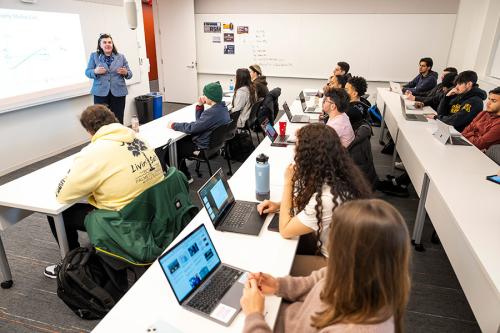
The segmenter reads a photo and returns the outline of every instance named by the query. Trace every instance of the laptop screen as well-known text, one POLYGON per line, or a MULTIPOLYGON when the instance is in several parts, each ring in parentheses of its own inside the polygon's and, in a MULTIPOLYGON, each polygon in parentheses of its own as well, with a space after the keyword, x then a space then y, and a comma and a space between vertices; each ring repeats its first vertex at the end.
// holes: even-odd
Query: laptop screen
POLYGON ((292 118, 292 114, 290 109, 286 101, 285 103, 284 101, 283 108, 289 120, 290 122, 292 118))
POLYGON ((307 105, 306 102, 305 97, 302 91, 299 94, 299 98, 301 102, 302 109, 305 111, 307 109, 307 105))
POLYGON ((160 265, 179 303, 183 302, 207 277, 213 271, 220 265, 221 261, 209 236, 205 226, 202 224, 172 248, 159 258, 160 265))
POLYGON ((224 178, 222 173, 222 169, 220 169, 199 189, 198 194, 210 218, 214 224, 219 221, 222 216, 234 201, 234 197, 230 189, 228 184, 224 178))
POLYGON ((261 125, 263 129, 271 141, 273 143, 278 135, 276 131, 272 125, 268 122, 265 122, 267 123, 261 125))

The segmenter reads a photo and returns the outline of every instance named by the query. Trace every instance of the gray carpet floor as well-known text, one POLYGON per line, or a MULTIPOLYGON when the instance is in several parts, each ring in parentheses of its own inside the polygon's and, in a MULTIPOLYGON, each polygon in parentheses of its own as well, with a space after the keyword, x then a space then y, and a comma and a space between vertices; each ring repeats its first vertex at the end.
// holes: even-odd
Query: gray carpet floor
MULTIPOLYGON (((14 286, 9 290, 0 289, 0 332, 89 332, 99 321, 86 321, 79 318, 57 297, 55 280, 48 279, 42 275, 44 267, 60 260, 58 247, 52 236, 45 217, 40 214, 33 214, 0 234, 4 243, 14 280, 14 286)), ((444 250, 441 246, 429 242, 432 231, 432 225, 428 220, 424 230, 423 241, 426 248, 425 252, 412 251, 412 289, 405 322, 407 332, 437 333, 450 332, 481 332, 444 250)), ((409 229, 412 230, 418 203, 418 195, 410 188, 410 198, 396 198, 377 193, 376 195, 397 207, 407 221, 409 229)), ((378 129, 374 129, 375 135, 372 139, 373 156, 379 177, 384 177, 391 169, 391 156, 380 154, 381 147, 377 141, 378 129)), ((0 178, 0 185, 78 151, 80 146, 64 153, 21 169, 0 178)), ((202 165, 203 178, 197 178, 193 170, 194 181, 190 186, 192 200, 200 205, 195 192, 208 178, 207 166, 202 165)), ((213 169, 220 167, 227 171, 226 161, 219 157, 212 162, 213 169)), ((170 103, 165 105, 165 113, 170 113, 184 106, 170 103)), ((87 242, 86 235, 81 233, 82 245, 87 242)), ((239 167, 240 163, 233 163, 233 171, 239 167)))

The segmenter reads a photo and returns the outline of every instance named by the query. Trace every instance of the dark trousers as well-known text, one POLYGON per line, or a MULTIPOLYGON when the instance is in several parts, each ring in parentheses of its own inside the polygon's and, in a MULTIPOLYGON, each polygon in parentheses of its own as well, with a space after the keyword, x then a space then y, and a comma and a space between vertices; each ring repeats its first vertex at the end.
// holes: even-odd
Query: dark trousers
MULTIPOLYGON (((192 156, 194 151, 198 150, 197 146, 193 143, 192 139, 193 138, 189 135, 176 142, 177 148, 177 159, 180 171, 181 171, 186 175, 188 179, 191 177, 185 161, 186 157, 192 156)), ((169 155, 166 153, 164 153, 163 164, 171 165, 171 161, 169 161, 169 155)))
POLYGON ((94 94, 94 104, 102 104, 108 106, 110 109, 115 115, 118 118, 119 122, 123 124, 124 119, 124 114, 125 102, 126 96, 123 96, 119 97, 113 96, 111 92, 109 92, 107 96, 95 96, 94 94))
MULTIPOLYGON (((82 231, 86 231, 85 227, 84 222, 86 215, 97 208, 89 204, 77 203, 72 206, 66 210, 62 214, 63 217, 69 248, 70 251, 81 246, 78 241, 78 230, 82 231)), ((54 220, 51 216, 47 216, 50 227, 55 239, 59 243, 56 231, 54 220)))

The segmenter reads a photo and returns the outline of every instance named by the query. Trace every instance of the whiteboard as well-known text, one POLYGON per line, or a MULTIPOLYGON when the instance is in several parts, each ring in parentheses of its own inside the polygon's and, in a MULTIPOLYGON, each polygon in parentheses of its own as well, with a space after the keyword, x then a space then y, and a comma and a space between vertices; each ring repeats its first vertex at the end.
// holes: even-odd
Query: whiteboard
POLYGON ((246 67, 254 63, 261 64, 264 75, 282 77, 309 78, 327 78, 338 61, 348 61, 353 75, 360 75, 371 81, 408 81, 418 73, 418 60, 423 57, 432 57, 436 68, 446 67, 453 34, 456 15, 451 14, 253 14, 196 14, 196 29, 198 73, 234 75, 237 68, 246 67), (223 26, 220 33, 205 33, 204 22, 219 22, 223 26), (234 33, 234 42, 224 42, 224 33, 234 33), (234 54, 224 54, 224 45, 234 45, 234 54), (238 26, 248 26, 248 34, 238 34, 238 26), (224 23, 233 23, 233 30, 224 29, 224 23), (214 36, 220 36, 220 43, 214 42, 214 36))
MULTIPOLYGON (((13 2, 1 6, 5 8, 47 12, 76 14, 80 21, 82 37, 75 36, 75 40, 83 37, 83 48, 79 52, 79 57, 72 63, 79 68, 72 71, 77 70, 84 74, 90 53, 96 50, 99 34, 104 32, 111 34, 119 52, 125 54, 134 77, 130 80, 125 80, 128 85, 141 81, 139 52, 136 32, 129 29, 127 24, 123 7, 96 3, 73 1, 57 1, 53 0, 27 7, 25 5, 13 2)), ((67 85, 49 89, 43 89, 30 93, 0 100, 0 113, 52 102, 60 100, 89 94, 92 81, 85 77, 81 84, 67 85)), ((66 24, 58 21, 61 38, 68 39, 64 35, 66 24)), ((67 42, 61 41, 59 47, 71 47, 74 41, 68 40, 67 42)), ((7 38, 9 33, 4 31, 0 37, 7 38)), ((64 70, 64 68, 56 68, 55 70, 64 70)), ((38 75, 34 69, 33 76, 38 75)), ((45 67, 41 70, 47 71, 45 67)), ((56 27, 53 31, 58 31, 56 27)))

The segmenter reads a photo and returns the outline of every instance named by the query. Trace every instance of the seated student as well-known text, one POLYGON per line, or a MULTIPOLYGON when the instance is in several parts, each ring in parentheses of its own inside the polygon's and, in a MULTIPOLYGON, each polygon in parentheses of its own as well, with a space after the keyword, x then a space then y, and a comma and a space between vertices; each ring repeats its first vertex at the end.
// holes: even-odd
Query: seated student
POLYGON ((245 127, 245 121, 249 118, 252 106, 256 101, 256 97, 255 88, 252 83, 249 70, 245 68, 241 68, 236 71, 236 78, 235 89, 232 102, 232 107, 231 112, 240 111, 240 115, 237 122, 237 127, 241 128, 245 127))
POLYGON ((349 79, 345 87, 350 99, 349 110, 345 112, 348 116, 354 131, 360 126, 363 120, 367 119, 368 115, 368 110, 370 106, 361 100, 361 96, 365 94, 367 89, 367 82, 363 77, 355 76, 349 79))
POLYGON ((342 205, 334 212, 332 226, 328 234, 328 251, 333 254, 327 260, 327 266, 304 277, 295 277, 289 276, 277 278, 265 273, 250 273, 240 301, 245 318, 243 332, 272 332, 264 318, 264 300, 266 295, 276 295, 287 301, 282 303, 273 332, 306 333, 322 332, 377 333, 401 333, 404 329, 404 314, 409 297, 411 281, 409 268, 410 256, 410 237, 405 221, 399 212, 390 204, 381 199, 351 201, 342 205))
POLYGON ((323 100, 323 112, 327 114, 329 119, 326 124, 331 127, 334 128, 338 135, 343 146, 347 148, 354 139, 355 135, 348 115, 346 113, 349 108, 349 96, 344 89, 337 88, 333 88, 325 93, 323 100))
POLYGON ((438 74, 432 70, 433 62, 431 58, 422 58, 419 62, 419 74, 411 81, 402 87, 403 92, 409 91, 413 93, 421 93, 426 92, 432 89, 436 86, 437 82, 438 74))
POLYGON ((346 80, 350 78, 351 76, 350 72, 349 74, 350 66, 347 62, 341 61, 340 61, 334 69, 331 76, 337 76, 337 75, 346 77, 346 80))
POLYGON ((489 92, 488 102, 486 104, 486 110, 479 113, 470 124, 466 127, 462 133, 463 136, 476 146, 479 150, 487 150, 491 145, 500 144, 500 87, 497 87, 489 92))
MULTIPOLYGON (((442 89, 442 83, 438 83, 435 87, 428 91, 422 92, 417 92, 413 93, 409 90, 408 90, 404 93, 406 94, 408 99, 412 101, 422 101, 422 99, 428 97, 433 96, 439 93, 442 89)), ((445 76, 448 74, 452 73, 456 76, 458 73, 456 68, 452 67, 448 67, 443 70, 443 71, 440 77, 441 82, 443 81, 445 76)))
POLYGON ((333 129, 320 123, 306 125, 299 129, 296 134, 297 142, 295 148, 294 164, 290 164, 285 173, 285 182, 281 202, 266 200, 257 206, 259 213, 274 213, 279 211, 279 233, 286 238, 315 233, 318 251, 324 256, 328 256, 326 244, 333 211, 341 204, 346 201, 369 197, 371 193, 370 187, 362 173, 352 160, 347 151, 342 147, 338 136, 333 129))
MULTIPOLYGON (((84 221, 87 214, 95 209, 119 210, 127 205, 145 190, 163 180, 163 170, 154 150, 148 148, 145 143, 137 138, 134 131, 120 124, 114 114, 105 105, 94 105, 86 108, 81 115, 80 122, 91 137, 91 142, 76 155, 70 170, 64 179, 60 181, 56 194, 57 201, 61 203, 71 203, 87 196, 88 204, 77 203, 63 212, 63 216, 69 248, 71 250, 79 247, 78 236, 78 230, 85 231, 84 221), (142 164, 148 166, 140 169, 133 166, 142 164)), ((45 269, 44 273, 47 277, 56 278, 55 269, 56 265, 51 265, 45 269)), ((53 217, 48 217, 50 228, 57 241, 57 236, 53 217)))
POLYGON ((477 74, 473 71, 464 71, 457 76, 455 82, 455 87, 449 91, 441 101, 437 110, 438 114, 434 116, 432 115, 426 116, 429 118, 439 119, 445 123, 454 126, 456 130, 460 132, 464 130, 467 125, 469 125, 476 116, 483 108, 483 101, 486 97, 486 92, 478 87, 477 82, 477 74))
POLYGON ((174 130, 190 134, 177 142, 177 157, 179 162, 179 170, 183 172, 192 183, 192 179, 186 165, 185 158, 192 155, 194 151, 208 148, 212 131, 218 127, 231 121, 228 109, 222 100, 223 92, 219 81, 207 84, 203 89, 203 95, 199 99, 196 108, 196 121, 189 123, 181 123, 169 122, 168 127, 174 130), (204 104, 210 106, 205 111, 204 104))
MULTIPOLYGON (((344 75, 332 75, 327 83, 323 88, 323 94, 327 92, 329 90, 333 88, 339 88, 344 89, 347 82, 347 77, 344 75)), ((322 97, 323 95, 319 96, 322 97)))
POLYGON ((260 66, 256 64, 249 66, 249 70, 252 82, 256 91, 257 99, 264 98, 265 98, 268 93, 269 93, 268 84, 266 80, 266 76, 262 76, 262 71, 260 66))
POLYGON ((440 90, 434 91, 434 89, 426 96, 419 96, 407 95, 409 100, 415 100, 415 107, 420 108, 426 106, 430 106, 433 110, 437 111, 441 101, 446 95, 455 85, 455 81, 457 74, 452 72, 450 72, 444 76, 442 82, 438 85, 440 90))

